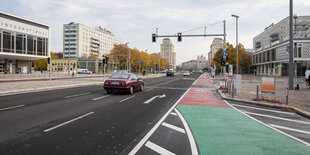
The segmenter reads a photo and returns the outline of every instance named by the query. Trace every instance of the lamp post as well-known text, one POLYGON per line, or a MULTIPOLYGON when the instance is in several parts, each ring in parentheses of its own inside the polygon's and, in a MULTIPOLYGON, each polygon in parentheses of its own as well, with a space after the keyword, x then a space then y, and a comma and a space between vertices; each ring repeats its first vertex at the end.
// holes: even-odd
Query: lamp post
POLYGON ((69 48, 68 53, 69 54, 68 61, 68 67, 69 67, 68 71, 68 75, 70 75, 70 45, 71 47, 70 43, 71 35, 70 37, 71 29, 71 25, 75 23, 73 22, 71 22, 68 24, 69 28, 69 46, 68 50, 69 48))
POLYGON ((236 74, 238 74, 238 20, 239 16, 235 15, 231 15, 231 16, 236 18, 236 74))
POLYGON ((293 51, 294 47, 293 42, 293 0, 290 0, 289 3, 289 29, 290 27, 289 32, 290 39, 289 44, 290 44, 289 57, 289 90, 293 90, 294 81, 293 80, 294 69, 293 62, 293 53, 294 55, 293 51))
MULTIPOLYGON (((128 68, 129 74, 131 71, 131 63, 130 61, 131 57, 130 59, 131 54, 130 49, 129 47, 129 57, 128 68)), ((126 42, 125 45, 128 45, 129 43, 130 42, 126 42)))

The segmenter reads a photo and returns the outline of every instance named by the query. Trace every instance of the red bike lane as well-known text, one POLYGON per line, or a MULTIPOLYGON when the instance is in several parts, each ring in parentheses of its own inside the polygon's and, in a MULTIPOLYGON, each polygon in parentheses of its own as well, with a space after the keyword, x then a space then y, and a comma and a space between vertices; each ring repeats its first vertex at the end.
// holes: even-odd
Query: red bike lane
POLYGON ((204 74, 198 79, 179 103, 177 108, 185 118, 191 129, 196 141, 197 146, 201 154, 278 154, 310 154, 310 147, 271 129, 257 122, 237 111, 223 101, 216 92, 212 80, 208 78, 208 76, 204 74))

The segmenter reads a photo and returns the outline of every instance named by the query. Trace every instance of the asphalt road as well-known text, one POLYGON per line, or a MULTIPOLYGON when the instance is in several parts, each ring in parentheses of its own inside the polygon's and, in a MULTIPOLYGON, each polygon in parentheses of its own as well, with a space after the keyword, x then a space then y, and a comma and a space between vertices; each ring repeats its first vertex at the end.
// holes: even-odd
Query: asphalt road
MULTIPOLYGON (((195 74, 188 78, 181 76, 145 79, 145 92, 137 92, 133 95, 117 93, 108 96, 101 86, 91 86, 65 89, 0 97, 0 154, 128 154, 159 120, 177 101, 186 91, 199 76, 199 74, 195 74), (156 98, 148 103, 144 102, 158 95, 163 98, 156 98)), ((170 148, 182 152, 188 152, 190 149, 185 137, 180 136, 178 132, 172 132, 170 124, 177 126, 184 127, 177 117, 169 116, 166 121, 167 127, 162 129, 153 135, 158 138, 150 140, 160 143, 164 143, 167 138, 159 134, 165 130, 171 133, 170 136, 179 136, 174 141, 180 145, 170 148)), ((142 150, 138 154, 144 154, 151 150, 142 150)), ((154 146, 153 142, 150 146, 154 146)))

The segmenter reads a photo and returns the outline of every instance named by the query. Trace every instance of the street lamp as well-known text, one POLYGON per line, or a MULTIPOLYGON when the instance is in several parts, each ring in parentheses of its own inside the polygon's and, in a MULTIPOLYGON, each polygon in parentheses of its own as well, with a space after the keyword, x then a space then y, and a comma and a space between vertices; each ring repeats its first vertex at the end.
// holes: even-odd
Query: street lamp
POLYGON ((71 29, 71 25, 75 23, 73 22, 71 22, 68 24, 69 28, 69 46, 68 50, 69 48, 68 55, 69 53, 68 62, 68 67, 69 67, 68 71, 68 75, 70 75, 70 47, 71 47, 70 43, 71 35, 70 37, 71 29))
MULTIPOLYGON (((130 74, 131 70, 131 63, 130 61, 131 57, 130 59, 131 54, 130 49, 129 47, 129 57, 128 70, 130 74)), ((129 43, 130 42, 126 42, 125 45, 128 45, 129 43)))
POLYGON ((236 18, 236 72, 238 75, 238 20, 239 16, 232 14, 231 16, 236 18))
POLYGON ((289 43, 290 47, 289 54, 289 90, 293 90, 294 81, 293 78, 294 71, 293 60, 294 55, 293 54, 294 45, 293 44, 293 0, 290 0, 289 3, 289 29, 290 27, 289 32, 289 38, 290 36, 289 43))

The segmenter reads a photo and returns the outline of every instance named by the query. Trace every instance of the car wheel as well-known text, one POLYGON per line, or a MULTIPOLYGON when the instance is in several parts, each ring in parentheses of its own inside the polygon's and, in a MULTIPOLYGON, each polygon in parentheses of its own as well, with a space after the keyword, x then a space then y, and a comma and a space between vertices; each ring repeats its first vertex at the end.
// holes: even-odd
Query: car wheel
POLYGON ((134 93, 134 89, 135 88, 131 87, 129 92, 132 96, 134 93))
POLYGON ((144 85, 142 84, 140 88, 140 91, 143 91, 144 89, 144 85))
POLYGON ((105 91, 108 93, 106 94, 111 94, 113 92, 109 90, 105 91))

